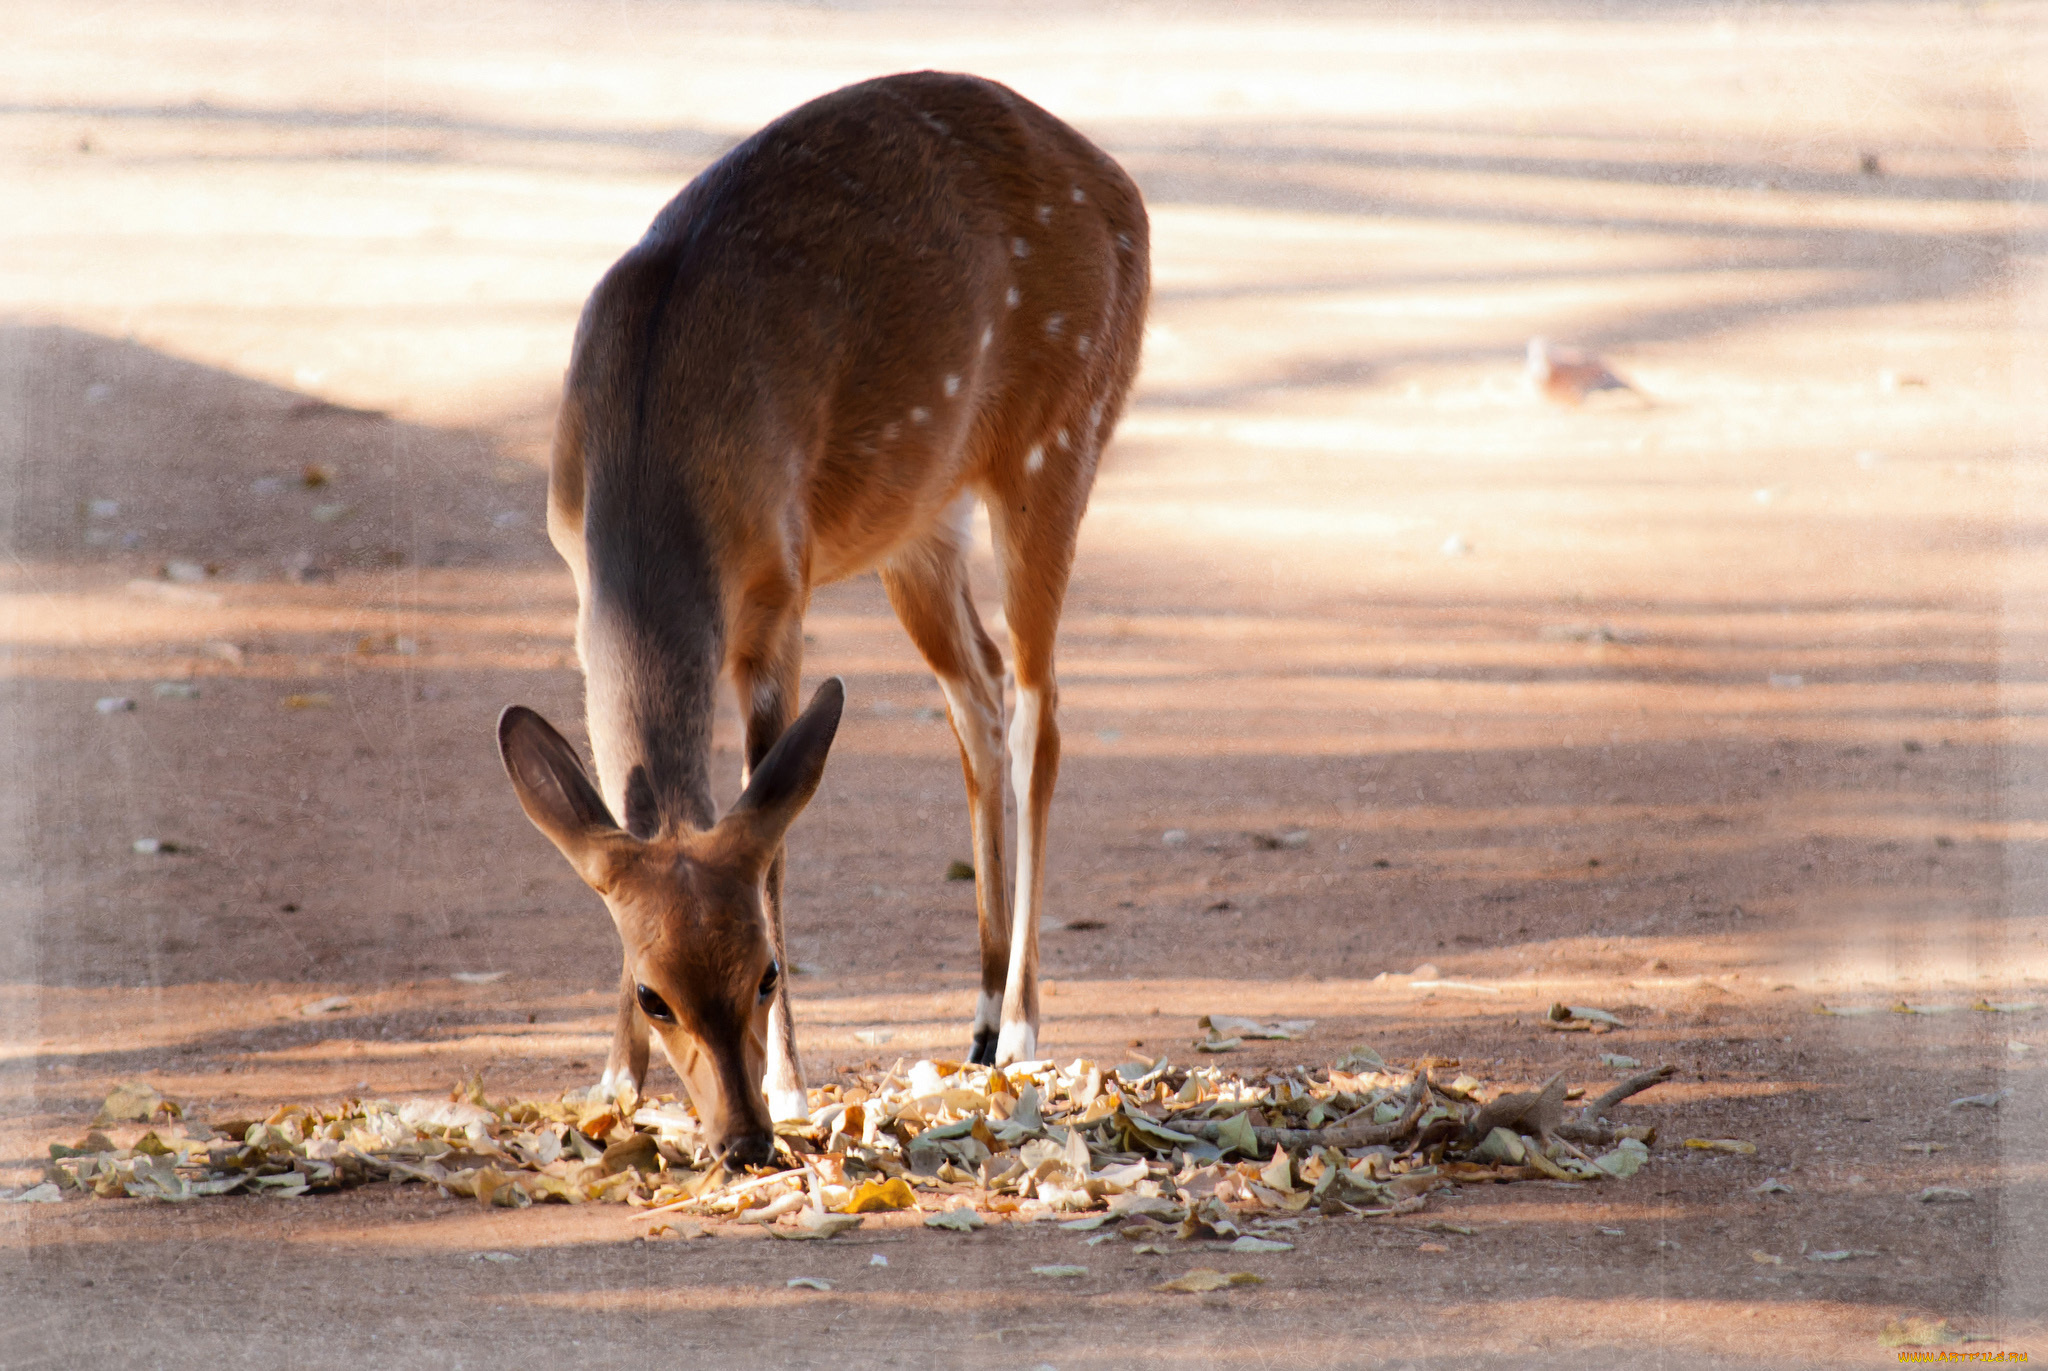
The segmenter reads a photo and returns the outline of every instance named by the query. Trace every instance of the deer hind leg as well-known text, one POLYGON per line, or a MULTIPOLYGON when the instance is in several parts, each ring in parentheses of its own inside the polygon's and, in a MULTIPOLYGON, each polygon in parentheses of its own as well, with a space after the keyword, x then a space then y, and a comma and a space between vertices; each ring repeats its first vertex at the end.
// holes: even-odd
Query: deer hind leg
POLYGON ((996 1055, 997 1064, 1034 1059, 1038 1052, 1038 926, 1042 904, 1048 821, 1060 756, 1054 645, 1087 487, 1071 472, 1027 464, 1025 481, 1041 481, 990 505, 1002 580, 1016 691, 1008 738, 1011 783, 1016 802, 1016 881, 1003 1008, 996 1055))
POLYGON ((636 986, 631 967, 622 967, 618 1013, 612 1042, 597 1092, 600 1098, 614 1098, 628 1084, 636 1094, 644 1092, 650 1054, 650 1028, 637 1005, 636 986))
POLYGON ((1000 652, 983 627, 973 605, 965 560, 965 524, 974 499, 964 494, 939 534, 895 558, 880 574, 886 591, 908 634, 938 679, 960 750, 971 828, 979 932, 981 979, 968 1060, 976 1064, 994 1064, 1010 951, 1010 920, 1003 858, 1002 663, 1000 652))
MULTIPOLYGON (((746 723, 742 789, 752 771, 796 717, 801 668, 801 615, 791 608, 771 627, 753 637, 762 650, 737 657, 733 677, 746 723)), ((764 887, 776 959, 783 971, 769 1013, 766 1073, 763 1084, 773 1121, 807 1117, 809 1110, 805 1080, 797 1048, 789 998, 792 975, 786 945, 784 907, 785 852, 779 849, 771 862, 764 887)))

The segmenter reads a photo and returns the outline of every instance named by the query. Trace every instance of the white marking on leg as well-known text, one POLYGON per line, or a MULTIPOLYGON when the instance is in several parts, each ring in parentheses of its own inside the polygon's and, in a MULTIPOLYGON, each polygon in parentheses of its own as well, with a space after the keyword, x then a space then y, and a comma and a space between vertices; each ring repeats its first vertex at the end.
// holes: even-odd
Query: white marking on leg
POLYGON ((1036 880, 1043 835, 1032 820, 1031 795, 1044 701, 1042 691, 1019 687, 1008 740, 1012 786, 1017 812, 1016 892, 1013 906, 1009 965, 997 1054, 998 1064, 1034 1058, 1036 1053, 1036 1027, 1025 1014, 1025 996, 1028 959, 1038 917, 1036 880))
POLYGON ((944 377, 943 384, 943 391, 946 397, 951 398, 958 394, 961 382, 961 378, 956 374, 949 374, 944 377))
POLYGON ((1036 474, 1044 465, 1044 451, 1042 445, 1034 444, 1028 451, 1025 457, 1024 466, 1027 474, 1036 474))
POLYGON ((768 1031, 768 1058, 763 1084, 772 1120, 777 1121, 808 1117, 807 1094, 789 1047, 791 1028, 787 1015, 786 999, 779 995, 770 1008, 768 1031))

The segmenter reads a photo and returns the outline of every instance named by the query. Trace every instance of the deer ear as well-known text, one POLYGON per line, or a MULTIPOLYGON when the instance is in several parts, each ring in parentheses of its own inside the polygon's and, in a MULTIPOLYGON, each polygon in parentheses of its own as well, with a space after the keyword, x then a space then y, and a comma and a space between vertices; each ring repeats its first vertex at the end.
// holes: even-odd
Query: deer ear
POLYGON ((816 792, 843 710, 845 695, 843 681, 835 676, 822 683, 809 706, 776 742, 752 773, 747 786, 726 817, 744 824, 755 843, 769 853, 779 845, 784 833, 816 792))
POLYGON ((502 713, 498 726, 498 749, 521 805, 531 822, 557 846, 588 885, 602 894, 610 888, 635 843, 619 827, 583 767, 572 746, 539 714, 522 706, 510 706, 502 713))

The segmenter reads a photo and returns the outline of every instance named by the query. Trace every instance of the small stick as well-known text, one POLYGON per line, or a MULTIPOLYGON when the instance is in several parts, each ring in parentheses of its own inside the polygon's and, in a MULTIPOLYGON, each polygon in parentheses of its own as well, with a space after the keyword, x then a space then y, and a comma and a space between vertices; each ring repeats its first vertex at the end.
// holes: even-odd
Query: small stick
POLYGON ((1675 1067, 1667 1064, 1638 1074, 1618 1083, 1586 1106, 1580 1115, 1581 1119, 1589 1122, 1600 1117, 1605 1111, 1622 1101, 1667 1080, 1675 1074, 1675 1067))

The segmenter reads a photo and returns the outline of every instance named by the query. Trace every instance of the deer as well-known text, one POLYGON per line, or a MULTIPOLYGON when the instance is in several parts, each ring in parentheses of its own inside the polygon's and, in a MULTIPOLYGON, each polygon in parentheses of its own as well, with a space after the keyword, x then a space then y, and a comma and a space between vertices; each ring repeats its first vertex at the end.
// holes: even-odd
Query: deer
POLYGON ((623 950, 617 1016, 599 1092, 642 1091, 654 1037, 686 1089, 708 1146, 731 1165, 769 1161, 775 1122, 808 1114, 791 1009, 784 895, 785 836, 818 787, 844 707, 844 683, 828 678, 799 715, 804 615, 814 588, 871 571, 942 692, 965 775, 981 971, 968 1055, 973 1064, 1010 1065, 1038 1054, 1038 941, 1050 811, 1060 756, 1054 648, 1085 506, 1138 365, 1149 292, 1149 223, 1138 189, 1118 164, 1073 128, 1005 86, 968 75, 920 72, 886 76, 829 93, 772 121, 693 179, 595 286, 576 330, 553 441, 547 502, 548 537, 571 573, 593 778, 570 743, 536 711, 512 705, 498 721, 499 752, 523 811, 607 906, 623 950), (968 564, 977 505, 987 508, 1015 694, 1005 718, 1005 660, 974 606, 968 564), (710 782, 715 692, 729 684, 744 724, 741 795, 720 817, 710 782), (1005 882, 1005 780, 1015 797, 1014 894, 1005 882))

